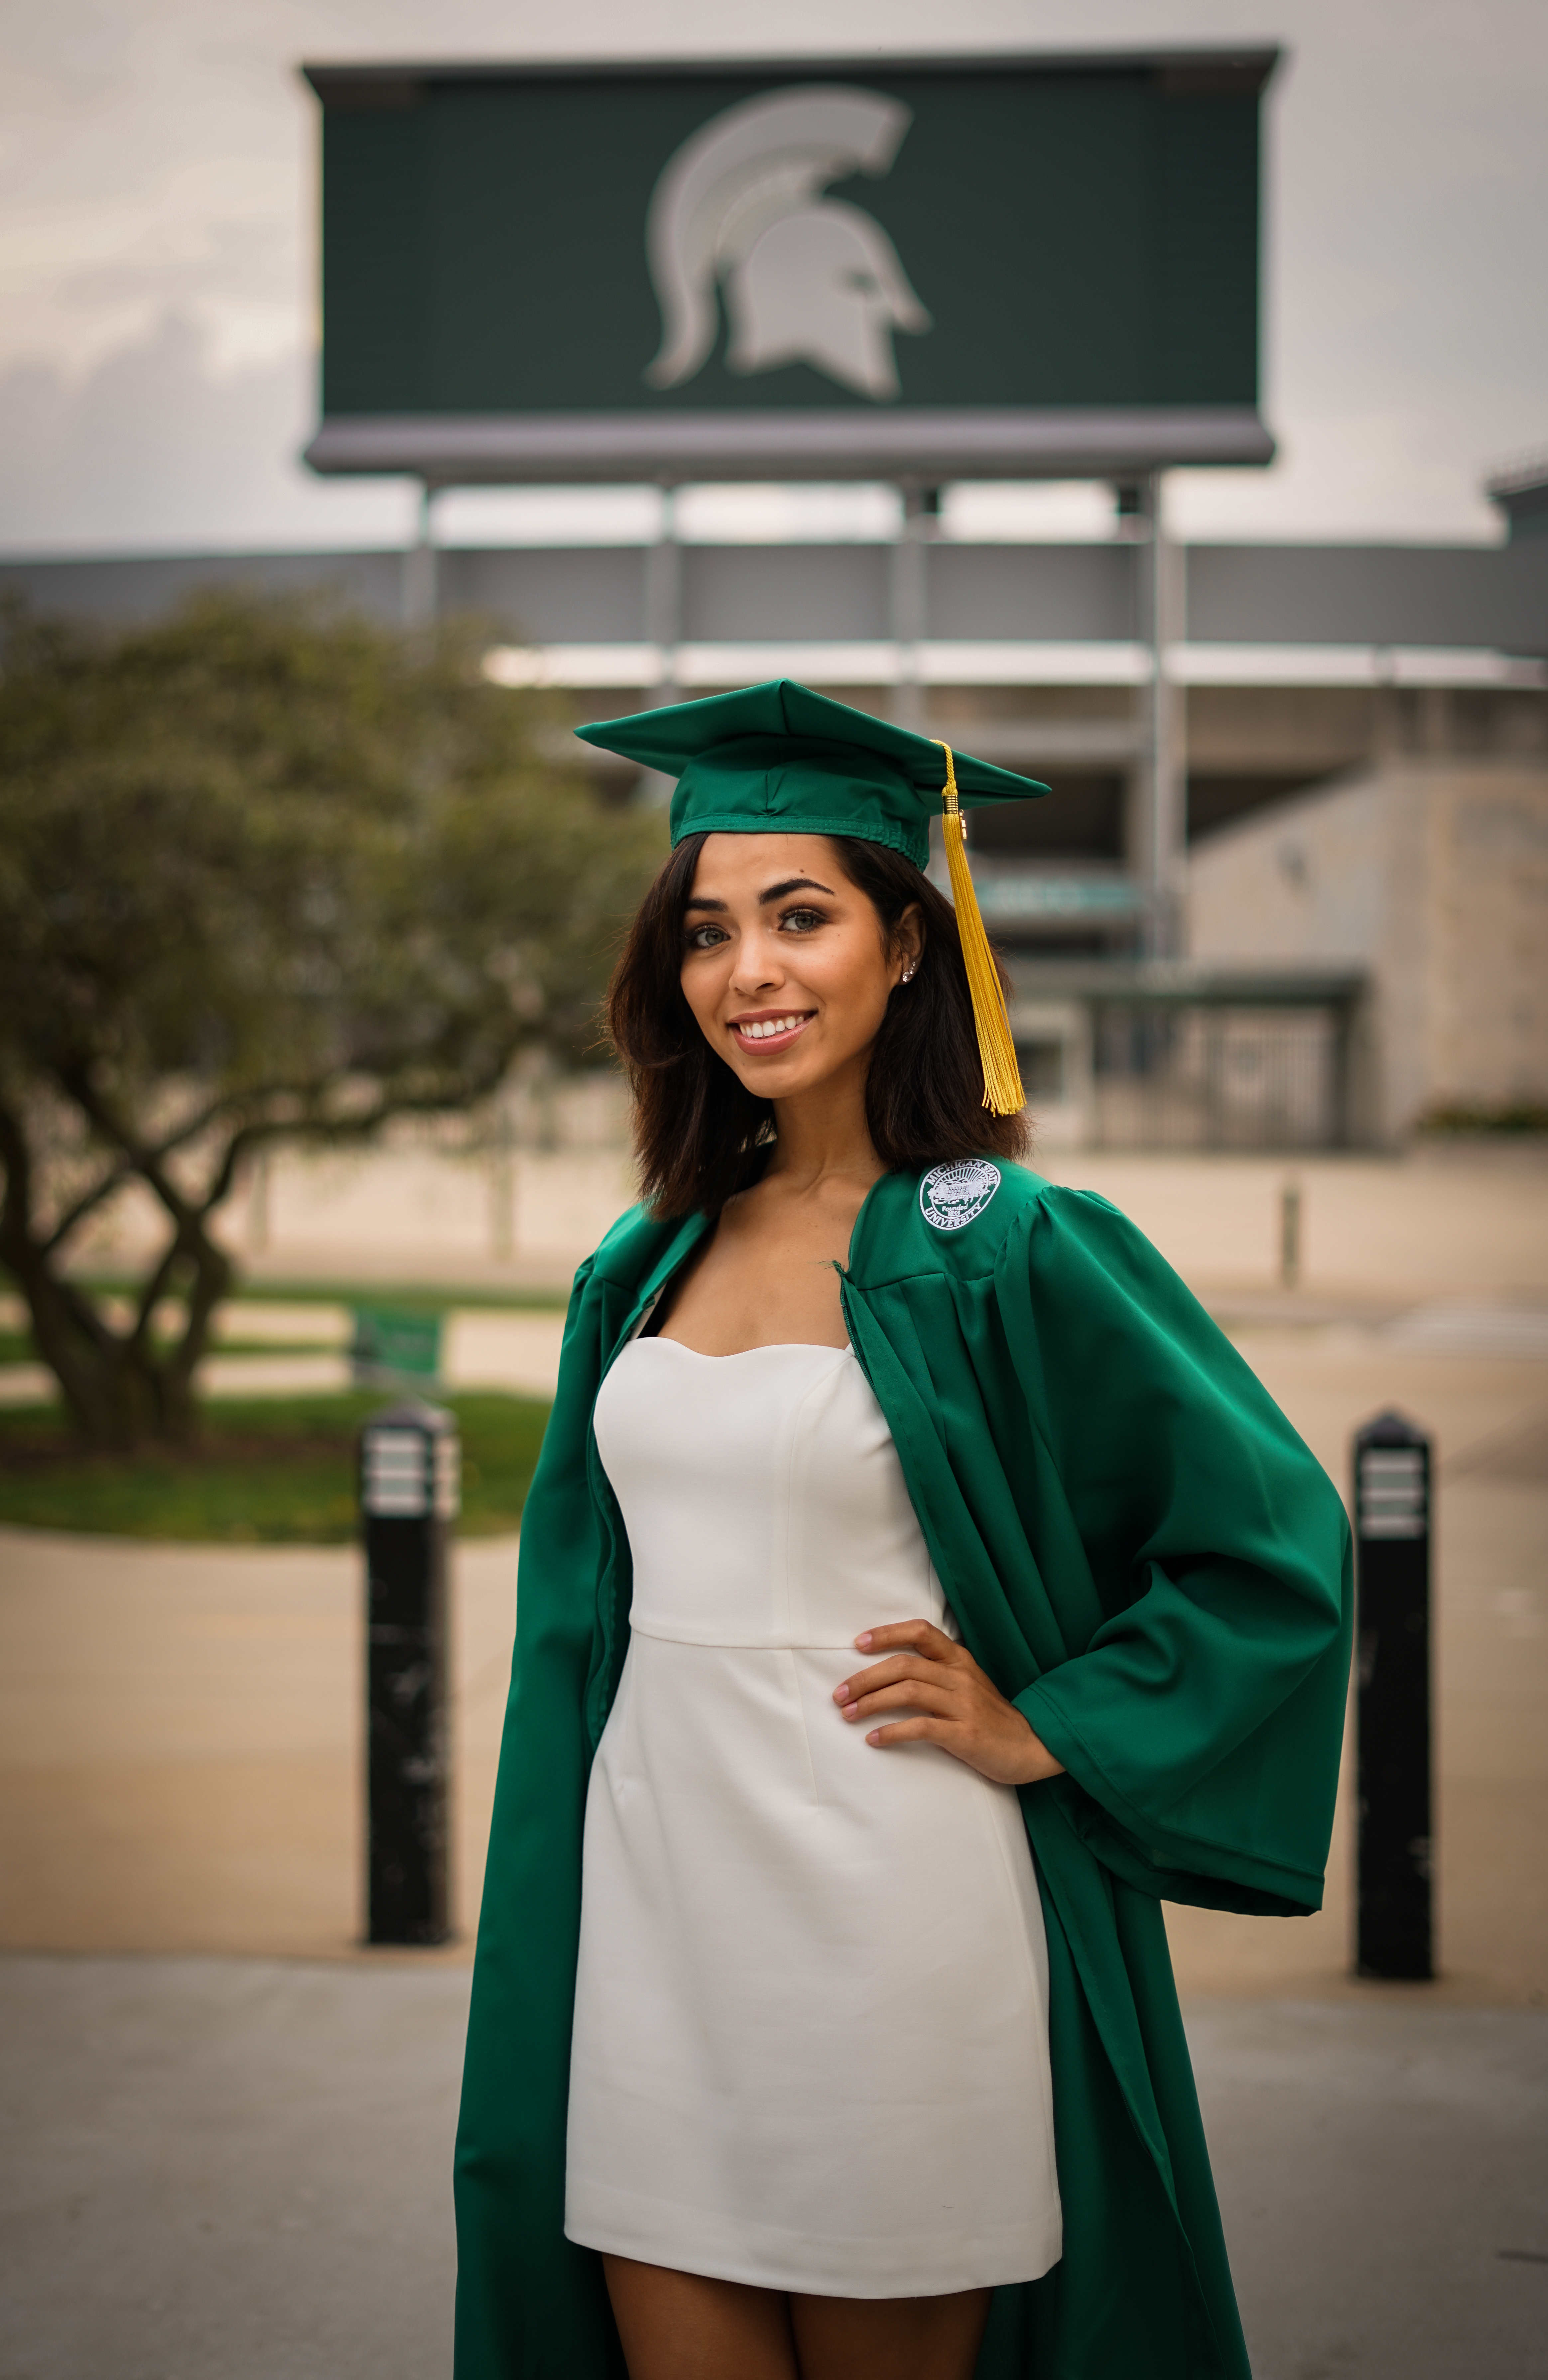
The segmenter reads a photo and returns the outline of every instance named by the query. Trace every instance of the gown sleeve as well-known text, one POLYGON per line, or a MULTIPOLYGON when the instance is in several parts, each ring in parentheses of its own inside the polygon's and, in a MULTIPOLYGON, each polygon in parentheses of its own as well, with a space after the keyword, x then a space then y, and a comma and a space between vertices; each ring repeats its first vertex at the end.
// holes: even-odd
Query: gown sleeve
POLYGON ((1015 1699, 1069 1776, 1054 1784, 1070 1823, 1112 1870, 1160 1897, 1264 1912, 1298 1913, 1319 1907, 1336 1788, 1353 1613, 1349 1525, 1332 1483, 1241 1357, 1145 1237, 1101 1196, 1057 1188, 1042 1200, 1025 1239, 1030 1310, 1011 1340, 1033 1420, 1047 1444, 1089 1571, 1079 1601, 1100 1618, 1084 1643, 1015 1699))

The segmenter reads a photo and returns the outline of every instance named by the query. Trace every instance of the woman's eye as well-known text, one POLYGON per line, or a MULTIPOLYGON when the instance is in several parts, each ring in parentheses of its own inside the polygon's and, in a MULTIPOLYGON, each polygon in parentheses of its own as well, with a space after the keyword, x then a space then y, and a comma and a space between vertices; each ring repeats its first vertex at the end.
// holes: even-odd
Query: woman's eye
POLYGON ((785 912, 780 922, 783 929, 789 929, 797 932, 808 932, 827 922, 823 913, 812 908, 798 908, 785 912))
POLYGON ((702 951, 712 949, 726 939, 723 929, 713 925, 708 924, 688 929, 687 945, 689 949, 702 951))

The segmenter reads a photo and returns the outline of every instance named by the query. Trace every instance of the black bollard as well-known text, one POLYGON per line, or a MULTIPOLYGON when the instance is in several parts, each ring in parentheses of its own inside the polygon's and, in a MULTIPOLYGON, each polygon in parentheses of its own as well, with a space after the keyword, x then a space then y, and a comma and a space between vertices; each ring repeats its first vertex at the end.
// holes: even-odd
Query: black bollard
POLYGON ((1433 1975, 1430 1641, 1431 1449, 1427 1437, 1400 1415, 1387 1411, 1362 1428, 1355 1439, 1356 1541, 1358 1609, 1358 1749, 1359 1815, 1357 1971, 1364 1976, 1426 1981, 1433 1975))
POLYGON ((451 1524, 458 1507, 459 1442, 452 1415, 412 1399, 375 1415, 361 1432, 360 1481, 368 1593, 368 1940, 376 1944, 429 1945, 447 1939, 446 1779, 447 1559, 451 1524))

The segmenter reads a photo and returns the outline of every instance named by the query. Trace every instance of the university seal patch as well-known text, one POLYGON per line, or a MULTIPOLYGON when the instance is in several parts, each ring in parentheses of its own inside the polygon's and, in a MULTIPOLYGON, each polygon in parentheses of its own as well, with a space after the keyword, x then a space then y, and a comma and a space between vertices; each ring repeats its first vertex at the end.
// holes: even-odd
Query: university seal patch
POLYGON ((972 1221, 984 1210, 1002 1182, 1000 1169, 990 1161, 976 1160, 935 1167, 922 1179, 920 1195, 920 1210, 926 1221, 938 1231, 956 1232, 972 1221))

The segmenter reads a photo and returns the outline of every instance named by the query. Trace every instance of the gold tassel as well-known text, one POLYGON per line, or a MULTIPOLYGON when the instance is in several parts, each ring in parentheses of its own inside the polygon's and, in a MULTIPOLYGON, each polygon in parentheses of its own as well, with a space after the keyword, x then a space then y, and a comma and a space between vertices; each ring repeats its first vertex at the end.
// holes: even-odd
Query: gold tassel
POLYGON ((945 756, 946 782, 943 791, 943 830, 958 930, 967 970, 984 1080, 983 1107, 1002 1117, 1020 1111, 1025 1101, 1001 980, 987 939, 969 870, 951 747, 940 742, 945 756))

